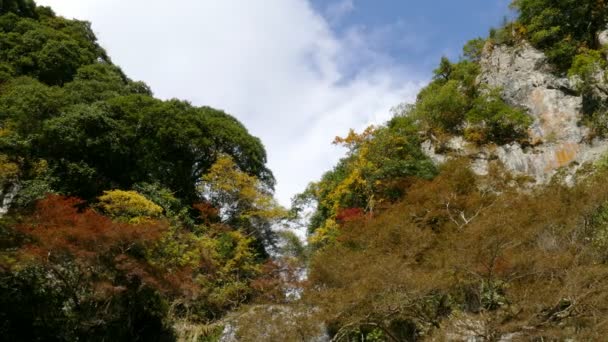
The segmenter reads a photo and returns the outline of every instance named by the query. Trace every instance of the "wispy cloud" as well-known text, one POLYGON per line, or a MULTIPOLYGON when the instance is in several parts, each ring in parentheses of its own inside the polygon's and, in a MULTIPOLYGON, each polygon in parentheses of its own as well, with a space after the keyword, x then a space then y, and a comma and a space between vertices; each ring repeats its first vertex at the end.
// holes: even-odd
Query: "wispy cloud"
POLYGON ((325 15, 332 24, 336 24, 340 22, 344 17, 350 13, 355 10, 354 0, 338 0, 340 1, 330 3, 327 7, 325 11, 325 15))
MULTIPOLYGON (((290 197, 304 189, 307 183, 320 177, 322 173, 332 167, 344 152, 330 143, 336 135, 343 135, 350 127, 360 129, 369 124, 383 122, 389 118, 389 109, 400 102, 413 99, 422 84, 406 66, 393 63, 374 48, 368 37, 362 36, 354 44, 354 38, 338 37, 331 29, 327 20, 304 0, 267 0, 262 2, 231 0, 181 0, 177 1, 147 0, 37 0, 43 4, 52 5, 59 14, 93 21, 94 30, 114 60, 133 78, 146 81, 160 98, 184 98, 198 105, 207 105, 222 109, 235 116, 265 143, 269 156, 269 165, 277 177, 277 198, 288 205, 290 197), (358 58, 363 52, 366 58, 358 58)), ((346 1, 344 12, 350 7, 346 1)))

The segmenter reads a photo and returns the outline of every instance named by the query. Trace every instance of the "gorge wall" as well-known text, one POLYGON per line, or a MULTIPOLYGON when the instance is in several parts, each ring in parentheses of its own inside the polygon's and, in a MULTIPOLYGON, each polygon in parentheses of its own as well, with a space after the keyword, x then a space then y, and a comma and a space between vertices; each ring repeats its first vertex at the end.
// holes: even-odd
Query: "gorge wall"
MULTIPOLYGON (((503 99, 510 105, 525 109, 534 120, 528 131, 529 139, 524 143, 514 143, 500 146, 492 145, 480 146, 467 142, 461 137, 453 137, 440 148, 436 143, 425 141, 423 145, 424 152, 437 163, 441 163, 451 156, 466 156, 472 158, 474 171, 481 175, 486 174, 491 163, 500 162, 509 170, 517 174, 531 176, 538 183, 543 183, 550 179, 561 168, 571 175, 583 164, 595 160, 608 150, 608 141, 593 137, 590 129, 582 124, 583 116, 583 97, 577 90, 577 80, 554 75, 544 53, 527 44, 527 42, 515 47, 500 45, 494 46, 487 44, 480 60, 481 72, 477 80, 480 85, 501 89, 503 99)), ((603 74, 598 74, 596 90, 601 97, 608 97, 603 74)))

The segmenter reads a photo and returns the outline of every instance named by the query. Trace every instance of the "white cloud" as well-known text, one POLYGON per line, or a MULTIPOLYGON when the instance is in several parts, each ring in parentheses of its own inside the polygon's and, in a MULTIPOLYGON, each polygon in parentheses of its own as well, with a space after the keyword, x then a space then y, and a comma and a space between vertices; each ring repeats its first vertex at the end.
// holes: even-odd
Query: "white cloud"
POLYGON ((304 0, 266 0, 262 1, 218 0, 37 0, 39 4, 52 6, 58 14, 91 21, 100 41, 113 59, 132 78, 146 81, 158 97, 187 99, 197 105, 206 105, 225 110, 243 122, 251 132, 263 140, 269 154, 269 165, 277 179, 277 196, 281 203, 288 204, 291 197, 334 165, 344 151, 330 145, 335 136, 345 134, 350 127, 360 129, 369 124, 383 122, 389 118, 389 108, 405 100, 412 100, 421 84, 408 76, 404 68, 392 64, 377 51, 366 48, 365 41, 354 39, 338 39, 325 20, 304 0), (353 74, 354 66, 362 71, 353 74))

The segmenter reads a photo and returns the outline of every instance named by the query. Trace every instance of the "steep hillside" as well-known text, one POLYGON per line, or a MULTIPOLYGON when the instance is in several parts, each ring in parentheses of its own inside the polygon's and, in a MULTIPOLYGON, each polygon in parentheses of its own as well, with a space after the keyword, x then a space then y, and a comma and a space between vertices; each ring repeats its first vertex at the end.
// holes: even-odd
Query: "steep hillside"
POLYGON ((602 340, 608 325, 608 269, 606 255, 607 160, 606 119, 608 113, 605 44, 608 4, 602 1, 575 1, 515 0, 513 6, 521 13, 518 19, 490 32, 489 38, 469 41, 459 61, 442 59, 430 84, 420 92, 414 105, 401 105, 387 124, 335 140, 349 149, 349 154, 297 199, 296 205, 315 204, 317 209, 309 225, 310 258, 309 281, 302 300, 311 306, 308 322, 324 322, 334 341, 405 341, 428 340, 504 341, 527 340, 602 340))
POLYGON ((190 325, 212 336, 218 329, 211 324, 238 306, 283 292, 274 262, 268 258, 279 237, 270 229, 288 215, 272 198, 274 178, 267 166, 264 145, 233 117, 214 108, 196 107, 185 101, 155 99, 148 85, 129 79, 98 44, 89 23, 57 17, 50 8, 40 7, 30 0, 0 0, 0 200, 2 204, 0 224, 0 337, 12 341, 47 341, 106 340, 137 341, 174 340, 190 325))

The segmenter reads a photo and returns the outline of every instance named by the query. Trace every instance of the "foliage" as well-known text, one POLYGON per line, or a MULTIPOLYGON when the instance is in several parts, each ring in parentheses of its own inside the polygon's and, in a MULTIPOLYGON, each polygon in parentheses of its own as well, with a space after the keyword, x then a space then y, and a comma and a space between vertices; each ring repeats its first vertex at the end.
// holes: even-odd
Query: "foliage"
POLYGON ((599 51, 593 50, 585 49, 574 57, 572 65, 568 71, 568 77, 579 77, 579 90, 584 93, 588 91, 596 82, 595 76, 606 68, 607 64, 605 59, 599 51))
POLYGON ((608 133, 608 125, 607 118, 608 108, 604 99, 598 92, 597 87, 606 81, 606 74, 605 70, 608 65, 603 54, 599 51, 584 48, 574 58, 572 65, 568 71, 568 76, 576 82, 577 89, 581 94, 583 98, 583 112, 585 115, 583 122, 592 129, 595 135, 603 137, 608 133))
POLYGON ((139 182, 156 183, 174 192, 178 198, 190 203, 198 200, 196 184, 202 175, 206 173, 220 153, 231 155, 240 168, 263 181, 271 189, 275 179, 265 166, 266 156, 264 148, 259 139, 251 136, 242 124, 227 114, 207 107, 197 108, 183 101, 161 101, 153 98, 149 87, 140 82, 134 82, 113 64, 99 45, 88 23, 56 17, 52 11, 36 7, 33 2, 5 1, 6 14, 0 16, 0 43, 3 47, 0 53, 0 116, 4 127, 12 131, 10 145, 3 147, 2 153, 8 154, 10 147, 11 157, 25 158, 26 165, 31 159, 44 159, 48 163, 54 190, 91 200, 101 194, 103 190, 115 188, 128 189, 139 182), (32 15, 22 13, 29 6, 36 9, 32 15))
POLYGON ((17 226, 17 231, 25 235, 27 241, 16 253, 17 263, 3 269, 2 286, 12 285, 20 296, 12 297, 4 291, 1 299, 10 306, 4 306, 3 315, 7 315, 8 324, 3 326, 4 332, 16 337, 30 335, 36 338, 50 334, 52 340, 72 340, 92 335, 120 338, 133 338, 137 336, 171 336, 170 332, 162 321, 164 305, 159 293, 172 291, 171 276, 152 267, 142 256, 142 251, 154 241, 167 228, 163 223, 149 221, 141 226, 114 222, 88 209, 81 211, 76 207, 82 202, 76 199, 52 195, 38 203, 35 213, 23 223, 17 226), (27 331, 27 326, 32 326, 34 331, 27 331), (38 316, 31 316, 27 309, 38 316))
POLYGON ((0 184, 4 185, 11 181, 16 179, 19 174, 19 166, 17 163, 10 161, 7 155, 0 154, 0 184))
POLYGON ((494 28, 490 29, 489 38, 488 40, 495 45, 513 45, 519 42, 523 39, 523 35, 526 29, 518 22, 509 21, 507 17, 505 17, 502 26, 499 28, 494 28))
POLYGON ((549 59, 560 71, 564 72, 569 69, 575 56, 581 48, 597 49, 597 33, 604 29, 608 20, 608 5, 605 1, 587 0, 514 0, 512 6, 519 11, 518 21, 524 26, 526 38, 535 46, 545 51, 549 59))
POLYGON ((433 82, 419 93, 415 109, 412 114, 415 118, 419 118, 428 128, 439 132, 456 133, 461 131, 466 112, 470 105, 470 101, 460 88, 460 83, 455 80, 447 80, 445 83, 441 82, 433 82))
POLYGON ((606 174, 591 176, 570 189, 558 184, 526 194, 510 187, 512 180, 507 174, 493 172, 487 177, 474 176, 460 161, 445 166, 438 177, 430 181, 420 181, 412 186, 403 200, 384 210, 371 220, 350 222, 340 233, 335 243, 315 253, 310 266, 309 286, 305 292, 305 302, 321 309, 322 320, 331 324, 335 340, 346 340, 358 332, 379 329, 389 341, 449 338, 447 327, 455 315, 464 314, 471 323, 472 334, 486 338, 498 338, 510 333, 518 333, 523 339, 546 338, 566 338, 597 339, 605 334, 607 306, 608 275, 602 245, 604 229, 596 230, 595 225, 604 226, 604 211, 608 193, 601 185, 606 174))
POLYGON ((50 8, 40 7, 30 0, 1 0, 0 5, 0 184, 5 203, 10 205, 9 213, 0 220, 0 334, 11 340, 174 340, 173 322, 210 323, 240 305, 264 297, 265 288, 253 284, 268 282, 279 292, 280 274, 264 267, 274 236, 271 227, 284 212, 272 198, 274 178, 267 166, 264 145, 231 115, 208 107, 196 107, 185 101, 155 99, 148 85, 129 79, 100 47, 89 23, 57 17, 50 8), (202 176, 212 174, 212 166, 229 158, 234 176, 243 181, 235 188, 201 193, 202 176), (233 218, 222 222, 216 214, 219 207, 236 207, 233 218), (225 202, 216 202, 221 191, 225 202))
POLYGON ((0 335, 11 340, 175 340, 178 336, 217 338, 221 331, 220 318, 248 303, 263 304, 241 310, 244 324, 236 333, 245 340, 307 338, 320 332, 321 321, 335 340, 440 340, 448 338, 444 329, 461 316, 476 324, 476 335, 485 340, 496 340, 511 332, 535 340, 563 339, 598 340, 608 333, 607 208, 606 172, 600 168, 569 188, 555 183, 543 188, 518 191, 519 181, 492 163, 488 176, 475 176, 466 161, 452 160, 438 169, 421 150, 421 140, 442 141, 459 133, 475 144, 503 144, 525 140, 530 120, 526 113, 503 102, 500 89, 486 89, 478 85, 482 52, 494 44, 513 44, 526 39, 545 52, 559 71, 579 80, 589 121, 595 122, 598 133, 606 125, 603 104, 589 94, 606 64, 595 38, 608 18, 605 0, 514 0, 521 18, 492 31, 488 40, 477 38, 466 44, 460 62, 442 58, 430 84, 420 92, 414 104, 401 107, 387 124, 335 138, 335 142, 348 150, 338 164, 297 198, 298 205, 316 204, 309 226, 309 248, 293 232, 275 230, 291 217, 273 198, 274 178, 266 166, 265 146, 231 115, 208 107, 197 107, 185 101, 155 99, 148 85, 129 79, 98 44, 89 23, 62 18, 28 0, 2 0, 0 6, 0 179, 4 196, 15 196, 8 214, 0 219, 0 335), (309 266, 309 279, 303 283, 304 266, 309 266), (281 323, 283 329, 272 330, 272 323, 281 323))
POLYGON ((18 74, 32 76, 49 85, 62 85, 72 80, 79 67, 94 63, 98 60, 108 60, 104 50, 97 44, 88 23, 56 17, 42 17, 37 20, 32 18, 20 17, 14 13, 9 13, 0 17, 0 41, 3 47, 0 56, 1 61, 11 64, 18 74))
POLYGON ((317 203, 317 210, 311 221, 309 232, 315 232, 311 242, 332 242, 339 227, 337 217, 345 208, 358 208, 366 213, 372 214, 376 208, 399 197, 404 189, 404 182, 410 177, 430 178, 434 175, 435 169, 432 163, 420 150, 416 129, 410 118, 404 117, 395 117, 387 127, 377 128, 370 127, 360 134, 351 131, 346 138, 336 138, 335 143, 345 145, 349 150, 349 155, 340 162, 334 169, 323 176, 322 180, 309 186, 306 195, 317 203))
POLYGON ((422 123, 422 128, 440 135, 447 133, 455 134, 460 132, 464 124, 465 115, 470 106, 471 101, 476 95, 476 78, 479 72, 479 67, 477 63, 468 60, 464 60, 458 63, 452 63, 447 58, 443 57, 438 68, 434 70, 434 77, 432 82, 419 93, 415 104, 406 114, 422 123))
POLYGON ((317 244, 331 243, 338 237, 343 220, 339 219, 344 210, 361 210, 366 214, 373 215, 374 209, 401 198, 414 178, 430 178, 434 176, 434 168, 426 156, 421 152, 419 135, 421 131, 427 134, 429 139, 442 141, 451 135, 464 133, 465 139, 478 144, 498 143, 503 144, 525 139, 532 120, 524 111, 510 106, 503 101, 499 89, 479 89, 476 79, 480 71, 479 58, 486 41, 479 39, 470 42, 463 50, 466 58, 455 64, 446 58, 442 59, 432 82, 419 93, 415 104, 398 109, 397 114, 385 127, 369 128, 359 135, 352 131, 345 137, 336 139, 335 143, 341 144, 348 149, 348 154, 333 170, 325 174, 319 182, 312 183, 300 199, 307 199, 318 204, 309 224, 310 240, 317 244))
POLYGON ((484 47, 486 43, 486 40, 482 38, 476 38, 469 41, 464 45, 463 50, 463 55, 466 60, 473 62, 478 62, 481 58, 484 47))
POLYGON ((434 72, 435 76, 432 82, 420 92, 414 105, 410 107, 406 107, 403 114, 412 118, 420 124, 422 130, 429 132, 432 138, 441 142, 451 135, 462 134, 469 141, 480 144, 486 144, 490 143, 503 144, 527 139, 527 130, 532 121, 530 117, 522 110, 509 105, 502 99, 500 89, 485 89, 476 83, 480 70, 479 61, 482 50, 486 42, 482 39, 476 39, 469 42, 463 49, 465 58, 457 63, 452 63, 446 57, 442 58, 439 66, 434 72))
POLYGON ((220 214, 225 221, 240 220, 247 220, 254 217, 267 218, 271 219, 279 217, 283 214, 281 209, 264 187, 264 184, 254 177, 247 174, 239 169, 237 165, 231 157, 227 156, 220 156, 207 174, 203 176, 203 191, 208 193, 208 197, 213 204, 220 208, 220 214))
POLYGON ((32 17, 36 15, 36 6, 33 0, 3 0, 0 4, 0 14, 3 14, 11 12, 23 16, 28 17, 32 17))
MULTIPOLYGON (((271 229, 273 224, 278 223, 287 217, 287 211, 278 204, 266 186, 258 179, 240 170, 238 166, 230 156, 224 155, 218 158, 215 164, 213 164, 208 173, 202 177, 202 182, 200 186, 201 191, 215 208, 219 208, 219 216, 223 222, 241 230, 256 237, 257 241, 263 242, 267 246, 274 246, 275 236, 271 229)), ((258 251, 262 254, 266 253, 262 246, 258 246, 258 251)))
POLYGON ((137 222, 145 219, 159 217, 164 210, 159 206, 138 193, 134 191, 111 190, 113 191, 104 191, 104 195, 99 197, 99 201, 98 208, 107 215, 113 218, 126 220, 129 222, 137 222))
POLYGON ((527 137, 527 129, 532 122, 531 117, 523 110, 507 105, 500 96, 500 89, 492 89, 479 95, 473 102, 471 109, 467 112, 466 117, 470 125, 465 132, 465 139, 481 144, 490 142, 494 142, 498 144, 503 144, 527 137))
POLYGON ((603 203, 596 211, 592 217, 592 225, 594 229, 592 240, 593 245, 596 247, 597 251, 604 263, 608 263, 608 203, 603 203))

